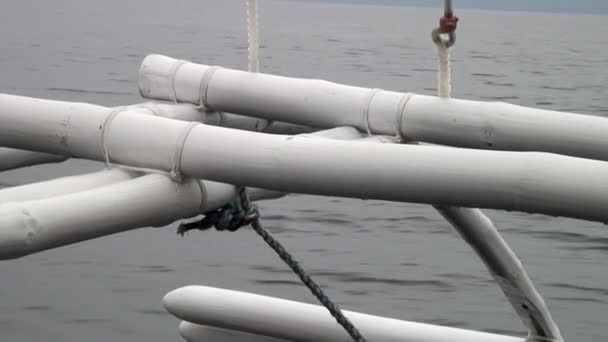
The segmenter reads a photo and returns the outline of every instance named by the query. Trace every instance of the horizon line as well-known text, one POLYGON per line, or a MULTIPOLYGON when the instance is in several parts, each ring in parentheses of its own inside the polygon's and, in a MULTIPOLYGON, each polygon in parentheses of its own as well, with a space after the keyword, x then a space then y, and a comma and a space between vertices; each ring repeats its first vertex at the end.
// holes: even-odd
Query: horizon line
MULTIPOLYGON (((541 8, 534 9, 518 8, 502 8, 482 7, 466 5, 460 5, 459 9, 470 10, 505 12, 540 13, 554 14, 603 15, 608 15, 608 11, 588 9, 586 10, 549 9, 541 8)), ((296 0, 279 0, 277 1, 290 2, 326 4, 340 4, 358 6, 398 7, 423 8, 432 8, 441 9, 442 6, 430 4, 412 4, 392 2, 383 2, 368 0, 296 0)))

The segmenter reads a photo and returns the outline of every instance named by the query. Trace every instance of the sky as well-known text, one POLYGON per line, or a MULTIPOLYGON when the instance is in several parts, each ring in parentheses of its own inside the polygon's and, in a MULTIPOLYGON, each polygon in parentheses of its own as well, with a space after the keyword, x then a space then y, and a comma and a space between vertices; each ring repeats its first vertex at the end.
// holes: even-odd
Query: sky
MULTIPOLYGON (((480 9, 497 10, 529 11, 572 13, 608 14, 608 0, 453 0, 454 8, 480 9)), ((443 0, 296 0, 300 1, 351 3, 385 5, 401 5, 410 6, 439 7, 443 6, 443 0)))

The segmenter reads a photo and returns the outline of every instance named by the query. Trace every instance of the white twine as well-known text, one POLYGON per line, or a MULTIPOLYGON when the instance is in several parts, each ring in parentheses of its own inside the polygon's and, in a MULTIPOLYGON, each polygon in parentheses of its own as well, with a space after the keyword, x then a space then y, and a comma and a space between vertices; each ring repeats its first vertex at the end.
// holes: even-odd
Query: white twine
POLYGON ((212 66, 207 69, 203 75, 199 88, 199 104, 197 107, 197 109, 208 112, 208 111, 212 111, 208 104, 208 100, 207 97, 209 85, 214 73, 218 70, 222 68, 218 66, 212 66))
POLYGON ((247 0, 247 17, 248 39, 248 70, 251 72, 258 72, 259 68, 259 51, 258 28, 258 5, 257 0, 247 0))
POLYGON ((368 136, 372 135, 372 133, 370 127, 369 117, 371 104, 376 94, 382 90, 380 89, 375 88, 377 89, 373 89, 369 92, 364 104, 363 103, 362 112, 362 119, 363 127, 368 135, 368 136))
POLYGON ((111 165, 110 155, 107 146, 107 136, 109 133, 109 128, 112 122, 119 113, 125 111, 126 107, 122 106, 121 107, 117 107, 111 110, 108 115, 105 119, 101 128, 101 148, 104 159, 105 164, 108 168, 111 165))
POLYGON ((438 96, 444 98, 451 98, 451 68, 450 61, 451 55, 448 47, 443 44, 437 44, 438 52, 438 96))
POLYGON ((194 127, 201 123, 195 122, 191 122, 187 125, 186 125, 178 137, 176 144, 175 149, 172 160, 172 167, 170 173, 171 178, 180 183, 183 179, 183 175, 181 171, 182 157, 184 146, 188 136, 194 127))
POLYGON ((170 93, 172 102, 177 103, 176 79, 176 75, 181 66, 188 62, 184 60, 177 60, 173 65, 169 71, 168 76, 168 80, 170 89, 170 93))

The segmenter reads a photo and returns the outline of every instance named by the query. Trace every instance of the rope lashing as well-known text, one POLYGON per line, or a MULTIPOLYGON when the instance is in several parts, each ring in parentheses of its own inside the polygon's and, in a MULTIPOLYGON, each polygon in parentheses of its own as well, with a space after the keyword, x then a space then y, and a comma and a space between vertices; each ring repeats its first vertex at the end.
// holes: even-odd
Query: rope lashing
POLYGON ((178 71, 183 65, 187 63, 187 61, 183 60, 178 60, 171 68, 168 73, 168 80, 170 88, 171 101, 174 103, 178 103, 176 87, 176 75, 178 71))
POLYGON ((100 143, 103 157, 104 157, 105 166, 108 167, 112 165, 110 155, 107 144, 107 136, 109 133, 109 128, 112 122, 118 115, 126 110, 126 107, 122 106, 121 107, 117 107, 111 110, 105 118, 101 128, 101 132, 100 136, 101 140, 100 143))
POLYGON ((184 179, 181 171, 182 157, 185 144, 188 137, 193 128, 201 124, 198 122, 191 122, 187 125, 186 125, 178 137, 176 142, 175 149, 172 160, 172 165, 170 173, 171 178, 176 181, 180 182, 184 179))
POLYGON ((215 73, 223 67, 217 66, 211 66, 204 73, 199 86, 199 104, 197 107, 198 110, 205 112, 211 112, 214 110, 209 106, 207 97, 209 85, 212 78, 215 73))
POLYGON ((236 200, 217 210, 207 213, 204 218, 198 221, 187 223, 182 223, 178 228, 178 234, 183 236, 187 231, 195 229, 202 230, 207 230, 213 228, 219 231, 226 231, 235 232, 241 227, 246 226, 251 224, 253 220, 259 218, 259 211, 256 205, 252 204, 249 211, 244 211, 236 200))
POLYGON ((260 214, 257 206, 251 203, 245 187, 239 187, 238 192, 238 201, 231 202, 222 208, 207 214, 203 219, 193 222, 181 224, 178 229, 178 234, 183 235, 188 231, 194 229, 207 230, 213 227, 219 230, 227 230, 233 232, 244 226, 250 225, 256 232, 291 269, 299 277, 302 282, 327 310, 350 336, 356 342, 366 342, 365 338, 362 336, 358 330, 342 312, 338 305, 335 304, 313 280, 281 243, 277 241, 267 229, 262 224, 260 220, 260 214))
POLYGON ((432 32, 432 38, 434 42, 438 45, 442 45, 446 48, 450 47, 454 44, 456 40, 456 36, 455 32, 459 18, 453 14, 452 4, 452 0, 445 0, 444 7, 444 15, 440 19, 439 23, 439 27, 435 28, 432 32), (447 35, 447 40, 443 39, 441 35, 447 35))

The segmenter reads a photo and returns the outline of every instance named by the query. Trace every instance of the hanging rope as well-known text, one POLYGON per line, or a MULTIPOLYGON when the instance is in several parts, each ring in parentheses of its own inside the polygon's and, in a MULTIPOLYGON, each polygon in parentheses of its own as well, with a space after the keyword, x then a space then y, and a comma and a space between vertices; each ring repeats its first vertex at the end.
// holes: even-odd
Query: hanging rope
POLYGON ((437 45, 438 51, 438 96, 447 98, 451 97, 451 73, 450 60, 451 58, 449 48, 455 43, 456 39, 455 31, 457 27, 458 17, 454 16, 452 6, 452 0, 445 0, 444 5, 444 15, 440 19, 439 26, 432 31, 432 40, 437 45))
POLYGON ((259 60, 258 53, 259 49, 258 30, 258 5, 257 0, 247 0, 247 17, 248 39, 248 71, 253 72, 258 72, 259 68, 259 60))
MULTIPOLYGON (((244 226, 250 225, 285 263, 290 267, 303 283, 351 337, 356 342, 366 342, 358 330, 342 312, 340 308, 327 296, 293 257, 271 234, 261 223, 258 207, 250 202, 246 187, 238 187, 238 201, 234 201, 215 211, 206 214, 204 218, 198 221, 187 223, 182 223, 178 228, 178 234, 183 236, 187 231, 195 229, 204 230, 215 228, 220 231, 227 230, 233 232, 244 226)), ((259 61, 258 52, 259 48, 258 31, 258 7, 257 0, 247 0, 248 55, 248 71, 256 73, 259 69, 259 61)), ((270 121, 265 121, 262 130, 270 125, 270 121)))
POLYGON ((199 221, 181 224, 178 229, 178 234, 183 235, 188 231, 193 229, 206 230, 214 227, 218 230, 236 231, 241 227, 249 225, 253 228, 274 251, 293 271, 300 279, 303 283, 336 320, 355 342, 367 342, 358 330, 342 312, 338 305, 334 303, 314 281, 293 257, 272 235, 261 223, 259 211, 257 205, 250 203, 249 197, 246 188, 239 186, 238 191, 239 200, 228 204, 219 210, 209 213, 205 217, 199 221))
MULTIPOLYGON (((246 6, 247 8, 247 26, 248 48, 248 71, 254 73, 259 72, 259 36, 258 13, 258 0, 247 0, 246 6)), ((272 124, 272 120, 258 119, 256 126, 256 131, 263 131, 272 124)))

